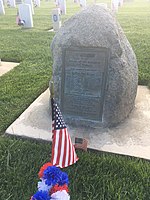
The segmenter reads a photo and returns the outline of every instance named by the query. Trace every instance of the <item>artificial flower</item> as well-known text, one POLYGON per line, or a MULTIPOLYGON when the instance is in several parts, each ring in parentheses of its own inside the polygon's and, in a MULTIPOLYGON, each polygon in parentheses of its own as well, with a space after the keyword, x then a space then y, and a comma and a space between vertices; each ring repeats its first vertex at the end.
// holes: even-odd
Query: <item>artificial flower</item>
POLYGON ((61 171, 60 169, 54 166, 50 166, 52 167, 48 167, 45 171, 44 169, 43 176, 44 180, 45 178, 45 183, 50 186, 51 185, 55 185, 62 179, 60 177, 62 172, 61 171))
POLYGON ((38 190, 41 191, 47 191, 48 192, 51 188, 53 186, 50 185, 49 187, 46 183, 45 185, 45 180, 44 179, 40 179, 42 180, 38 182, 38 190))
POLYGON ((69 192, 68 187, 68 185, 66 184, 62 186, 59 186, 58 184, 54 186, 53 186, 50 191, 51 194, 58 192, 56 191, 60 191, 64 190, 68 193, 69 192))
POLYGON ((50 197, 48 192, 44 191, 38 191, 32 196, 31 200, 50 200, 50 197))
POLYGON ((40 178, 41 181, 38 182, 38 191, 32 196, 30 200, 66 200, 70 200, 70 197, 68 193, 68 182, 69 184, 68 176, 66 173, 61 171, 58 167, 54 166, 49 162, 49 163, 44 164, 41 168, 38 174, 40 178))
POLYGON ((67 184, 68 186, 69 182, 67 173, 63 172, 61 172, 60 180, 59 180, 58 184, 62 186, 62 185, 67 184))
POLYGON ((40 170, 38 174, 39 178, 42 178, 43 177, 43 173, 45 169, 48 169, 46 168, 53 165, 49 162, 45 163, 40 169, 40 170))
POLYGON ((51 196, 51 200, 70 200, 70 195, 64 190, 60 191, 56 191, 58 192, 52 194, 51 196))

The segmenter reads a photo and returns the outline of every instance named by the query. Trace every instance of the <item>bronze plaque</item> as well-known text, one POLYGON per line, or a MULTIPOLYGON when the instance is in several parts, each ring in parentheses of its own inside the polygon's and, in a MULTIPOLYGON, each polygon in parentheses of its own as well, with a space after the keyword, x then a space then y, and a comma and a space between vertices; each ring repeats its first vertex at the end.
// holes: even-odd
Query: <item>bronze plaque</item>
POLYGON ((78 47, 74 48, 66 49, 63 57, 64 59, 63 65, 61 90, 62 94, 61 101, 61 108, 64 114, 71 117, 78 117, 82 119, 86 119, 98 121, 102 120, 103 105, 105 92, 106 80, 107 71, 108 65, 109 54, 107 48, 79 48, 78 47))

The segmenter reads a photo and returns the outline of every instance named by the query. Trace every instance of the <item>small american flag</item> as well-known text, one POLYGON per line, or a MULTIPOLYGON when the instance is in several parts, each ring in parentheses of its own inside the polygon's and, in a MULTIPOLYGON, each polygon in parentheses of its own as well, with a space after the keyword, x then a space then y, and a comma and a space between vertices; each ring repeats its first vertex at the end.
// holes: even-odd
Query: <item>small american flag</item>
POLYGON ((80 149, 86 151, 87 151, 87 149, 88 141, 84 138, 75 138, 75 149, 80 149))
POLYGON ((78 159, 77 155, 76 154, 74 146, 71 141, 70 134, 69 136, 68 131, 65 123, 62 117, 60 110, 54 100, 54 98, 51 98, 52 116, 52 135, 53 133, 52 140, 52 156, 51 163, 55 166, 62 168, 66 167, 75 163, 78 159))

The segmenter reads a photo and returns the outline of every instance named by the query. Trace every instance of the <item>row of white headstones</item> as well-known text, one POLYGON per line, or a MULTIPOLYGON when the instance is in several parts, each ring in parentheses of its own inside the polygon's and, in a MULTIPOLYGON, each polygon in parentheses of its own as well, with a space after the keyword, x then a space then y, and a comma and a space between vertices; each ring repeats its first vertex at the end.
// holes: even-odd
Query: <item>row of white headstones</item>
MULTIPOLYGON (((4 5, 7 5, 8 7, 15 8, 16 6, 17 1, 20 5, 22 2, 22 0, 0 0, 0 14, 5 14, 4 5)), ((34 0, 34 3, 36 7, 40 7, 40 0, 34 0)), ((28 1, 24 0, 24 3, 28 3, 32 6, 30 2, 31 1, 28 1)), ((34 12, 34 11, 32 8, 33 12, 34 12)))
MULTIPOLYGON (((16 4, 17 0, 6 0, 8 1, 4 0, 0 0, 0 14, 5 14, 4 5, 5 4, 6 6, 6 3, 8 7, 15 8, 16 6, 16 4)), ((36 7, 40 7, 40 0, 34 0, 34 4, 36 7)), ((32 1, 24 0, 24 3, 32 5, 30 6, 33 7, 33 5, 32 1)), ((17 2, 21 4, 22 2, 22 0, 20 0, 17 2)), ((32 7, 32 12, 34 15, 34 10, 32 7)))
MULTIPOLYGON (((24 0, 24 4, 23 2, 22 4, 20 0, 21 5, 20 3, 18 6, 18 14, 17 12, 16 22, 21 24, 22 22, 22 25, 26 28, 32 28, 33 26, 33 20, 32 15, 34 15, 34 10, 33 1, 31 0, 24 0)), ((1 15, 5 15, 4 3, 3 0, 0 0, 0 13, 1 15)), ((8 0, 7 2, 7 6, 14 8, 16 7, 16 1, 14 0, 8 0)), ((36 7, 40 7, 40 0, 35 0, 34 3, 36 7)))
MULTIPOLYGON (((22 25, 25 28, 32 28, 33 26, 33 20, 32 15, 34 15, 34 11, 33 2, 32 0, 24 0, 24 3, 18 5, 18 15, 16 19, 18 24, 18 25, 22 25)), ((67 14, 66 13, 66 0, 56 0, 56 4, 57 8, 52 10, 52 16, 53 30, 56 31, 61 27, 61 15, 67 14)), ((117 12, 118 11, 118 7, 123 5, 123 0, 112 0, 111 4, 111 8, 113 12, 117 12)), ((86 0, 74 0, 74 3, 79 3, 82 8, 85 8, 86 6, 86 0)), ((0 14, 5 14, 4 6, 3 1, 5 0, 0 0, 0 14)), ((7 5, 9 5, 11 7, 16 7, 16 1, 14 0, 7 0, 7 5)), ((34 0, 34 2, 35 6, 40 7, 40 0, 34 0)), ((102 6, 106 8, 107 8, 107 4, 103 3, 98 4, 102 6)))
MULTIPOLYGON (((53 29, 54 31, 58 31, 61 26, 61 16, 62 14, 66 14, 66 0, 56 0, 56 4, 58 8, 57 9, 53 9, 52 13, 52 17, 53 29)), ((118 13, 118 8, 123 6, 123 0, 112 0, 111 3, 111 8, 112 12, 116 13, 117 11, 118 13)), ((73 1, 76 3, 80 3, 80 6, 83 8, 87 7, 86 6, 86 0, 79 0, 80 1, 76 0, 73 1)), ((102 7, 107 8, 107 4, 105 3, 100 3, 97 5, 104 6, 102 7)))

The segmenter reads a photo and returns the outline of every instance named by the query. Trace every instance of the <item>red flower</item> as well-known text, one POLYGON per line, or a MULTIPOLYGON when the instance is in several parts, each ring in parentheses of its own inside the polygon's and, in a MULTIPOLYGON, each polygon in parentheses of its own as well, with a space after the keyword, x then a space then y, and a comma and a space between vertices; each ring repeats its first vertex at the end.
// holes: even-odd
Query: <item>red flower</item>
POLYGON ((46 168, 53 165, 49 162, 47 163, 45 163, 40 169, 39 173, 38 174, 39 178, 42 178, 43 177, 43 173, 45 169, 48 169, 46 168))
POLYGON ((51 188, 50 193, 51 195, 56 192, 59 191, 66 190, 67 194, 69 192, 67 184, 62 185, 64 186, 60 186, 57 184, 51 188))

